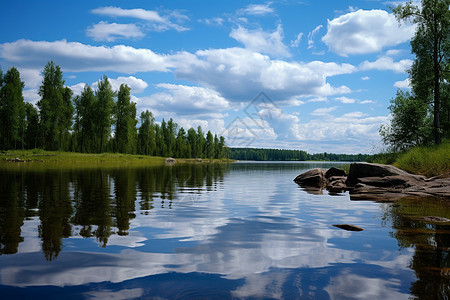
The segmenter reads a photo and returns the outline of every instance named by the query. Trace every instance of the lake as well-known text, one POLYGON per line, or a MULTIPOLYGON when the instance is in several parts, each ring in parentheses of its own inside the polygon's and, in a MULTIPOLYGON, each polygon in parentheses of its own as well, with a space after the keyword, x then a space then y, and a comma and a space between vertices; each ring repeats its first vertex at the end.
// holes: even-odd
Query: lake
POLYGON ((422 216, 437 216, 450 218, 450 204, 437 199, 403 199, 393 204, 350 200, 348 193, 330 195, 327 191, 306 191, 292 181, 297 175, 311 168, 337 166, 337 163, 273 162, 240 162, 231 164, 197 164, 144 168, 49 170, 27 170, 19 168, 0 172, 0 296, 5 299, 134 299, 233 299, 407 299, 411 297, 446 299, 450 293, 450 224, 428 221, 422 216), (343 223, 352 224, 365 229, 358 232, 342 230, 331 225, 343 223))

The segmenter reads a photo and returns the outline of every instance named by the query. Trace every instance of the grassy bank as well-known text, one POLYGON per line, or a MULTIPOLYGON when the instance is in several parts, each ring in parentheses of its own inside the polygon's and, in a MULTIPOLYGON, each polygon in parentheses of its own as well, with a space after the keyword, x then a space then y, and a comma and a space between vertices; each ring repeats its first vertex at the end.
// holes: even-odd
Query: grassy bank
POLYGON ((407 151, 398 153, 393 153, 377 154, 372 157, 371 162, 386 164, 391 164, 406 171, 411 173, 424 175, 430 177, 450 172, 450 140, 445 140, 440 146, 420 147, 415 147, 407 151))
MULTIPOLYGON (((38 149, 32 150, 19 150, 0 152, 0 168, 69 168, 124 167, 134 167, 157 166, 164 165, 165 157, 160 157, 141 155, 137 155, 114 153, 91 154, 70 152, 46 151, 38 149), (16 158, 25 162, 15 162, 16 158)), ((200 161, 195 159, 176 159, 177 163, 196 163, 200 161)), ((202 163, 221 162, 231 162, 230 160, 202 159, 202 163)))

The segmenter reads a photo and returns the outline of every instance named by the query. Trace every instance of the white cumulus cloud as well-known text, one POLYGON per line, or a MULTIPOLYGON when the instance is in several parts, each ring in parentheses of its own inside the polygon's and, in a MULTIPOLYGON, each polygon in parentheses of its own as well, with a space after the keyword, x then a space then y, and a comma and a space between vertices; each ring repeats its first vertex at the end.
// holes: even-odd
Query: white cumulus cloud
POLYGON ((141 38, 145 36, 145 35, 141 30, 136 24, 122 24, 103 22, 103 21, 88 28, 86 32, 87 36, 91 37, 97 41, 103 41, 112 42, 120 38, 141 38))
POLYGON ((407 41, 414 35, 415 27, 411 25, 399 25, 394 15, 382 10, 360 10, 349 13, 328 21, 327 32, 322 41, 328 46, 330 50, 342 56, 347 56, 353 54, 364 54, 377 52, 381 51, 384 47, 394 46, 407 41))
POLYGON ((380 58, 373 62, 365 61, 360 65, 360 69, 363 70, 387 70, 392 71, 396 73, 405 73, 411 66, 413 62, 412 60, 408 59, 403 59, 397 62, 395 62, 393 58, 386 56, 384 56, 380 58))
POLYGON ((271 6, 270 8, 270 3, 266 3, 268 4, 251 4, 246 7, 247 8, 242 9, 239 11, 241 14, 254 15, 261 16, 274 13, 274 10, 271 6))
POLYGON ((242 43, 246 48, 257 52, 264 53, 274 56, 281 57, 289 57, 290 53, 287 46, 282 42, 284 36, 282 26, 278 24, 276 31, 269 33, 262 30, 249 30, 240 26, 232 31, 229 35, 236 40, 242 43))
POLYGON ((129 73, 156 71, 167 71, 165 60, 165 56, 159 55, 148 49, 139 49, 128 46, 118 45, 112 47, 100 46, 93 46, 75 42, 68 42, 65 40, 51 42, 45 41, 34 41, 21 39, 15 42, 0 44, 0 57, 7 61, 12 63, 21 68, 42 69, 47 62, 52 60, 62 67, 64 71, 78 72, 89 71, 113 71, 125 73, 129 73))

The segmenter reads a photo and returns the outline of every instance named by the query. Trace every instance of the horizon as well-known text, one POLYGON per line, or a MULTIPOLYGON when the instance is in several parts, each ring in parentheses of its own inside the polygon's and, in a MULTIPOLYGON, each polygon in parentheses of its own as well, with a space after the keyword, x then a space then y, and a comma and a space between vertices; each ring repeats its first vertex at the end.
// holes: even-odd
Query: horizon
POLYGON ((406 1, 320 1, 230 1, 226 3, 212 3, 204 1, 189 3, 180 1, 145 3, 138 1, 106 1, 80 1, 73 3, 50 1, 43 3, 16 1, 5 3, 0 23, 5 30, 0 41, 0 66, 4 72, 11 67, 17 67, 25 84, 24 100, 34 104, 39 100, 37 92, 42 79, 41 73, 46 63, 51 60, 62 68, 66 85, 78 96, 86 83, 94 88, 103 75, 107 75, 115 91, 123 82, 131 87, 132 100, 137 103, 138 114, 147 109, 153 113, 157 121, 172 118, 179 126, 187 128, 200 126, 226 138, 227 146, 233 148, 248 148, 300 150, 310 153, 373 154, 383 149, 378 132, 380 125, 389 122, 389 102, 395 95, 397 88, 409 89, 407 70, 414 58, 410 53, 410 40, 416 27, 406 24, 399 25, 389 8, 406 1))

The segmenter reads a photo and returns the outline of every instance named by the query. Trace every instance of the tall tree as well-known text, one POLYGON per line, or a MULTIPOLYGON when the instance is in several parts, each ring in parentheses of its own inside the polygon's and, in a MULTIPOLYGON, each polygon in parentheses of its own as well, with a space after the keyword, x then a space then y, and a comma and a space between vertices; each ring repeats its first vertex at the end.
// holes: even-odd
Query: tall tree
POLYGON ((25 144, 28 149, 36 148, 38 147, 39 125, 39 115, 38 111, 35 106, 30 103, 26 102, 25 103, 26 128, 25 137, 25 144))
POLYGON ((96 98, 92 89, 89 85, 85 85, 84 89, 80 96, 75 98, 75 108, 76 112, 75 121, 75 132, 77 143, 76 149, 81 152, 94 152, 96 143, 95 138, 95 107, 97 106, 96 102, 96 98))
POLYGON ((61 127, 64 123, 63 119, 65 118, 65 110, 63 98, 64 88, 63 72, 61 70, 52 60, 44 67, 43 74, 43 80, 39 90, 39 94, 42 98, 38 101, 37 105, 40 110, 40 114, 42 141, 43 147, 48 150, 57 150, 62 148, 61 142, 59 139, 62 131, 66 129, 61 127))
POLYGON ((141 121, 141 125, 139 129, 138 140, 138 153, 148 155, 153 155, 155 146, 154 118, 151 112, 147 111, 142 112, 140 117, 141 121))
POLYGON ((214 139, 212 134, 211 131, 208 131, 206 137, 206 153, 205 153, 207 158, 214 158, 214 139))
POLYGON ((98 138, 100 143, 98 151, 100 153, 102 153, 105 145, 110 135, 111 129, 113 108, 114 102, 114 93, 112 89, 111 85, 106 75, 104 75, 102 79, 98 81, 98 88, 96 92, 97 104, 97 110, 96 108, 97 116, 96 121, 99 138, 98 138))
POLYGON ((135 153, 136 137, 137 136, 136 129, 136 107, 134 102, 131 102, 130 91, 130 87, 124 84, 122 84, 119 89, 116 107, 116 133, 115 131, 116 151, 123 153, 135 153))
POLYGON ((411 1, 394 9, 393 11, 399 21, 410 21, 418 26, 415 35, 411 41, 412 51, 416 56, 410 71, 410 78, 413 91, 418 98, 425 103, 429 103, 433 114, 433 136, 435 144, 440 144, 442 136, 440 115, 442 103, 446 103, 448 99, 441 100, 442 95, 449 95, 441 92, 448 88, 449 56, 450 13, 449 8, 450 0, 422 0, 421 7, 413 5, 411 1), (444 80, 446 76, 448 80, 444 80))
POLYGON ((17 143, 21 142, 23 148, 24 140, 24 132, 25 106, 23 98, 23 90, 24 84, 21 80, 19 71, 14 67, 12 68, 8 70, 2 80, 2 84, 0 92, 0 128, 2 140, 0 147, 7 149, 17 149, 17 143))

